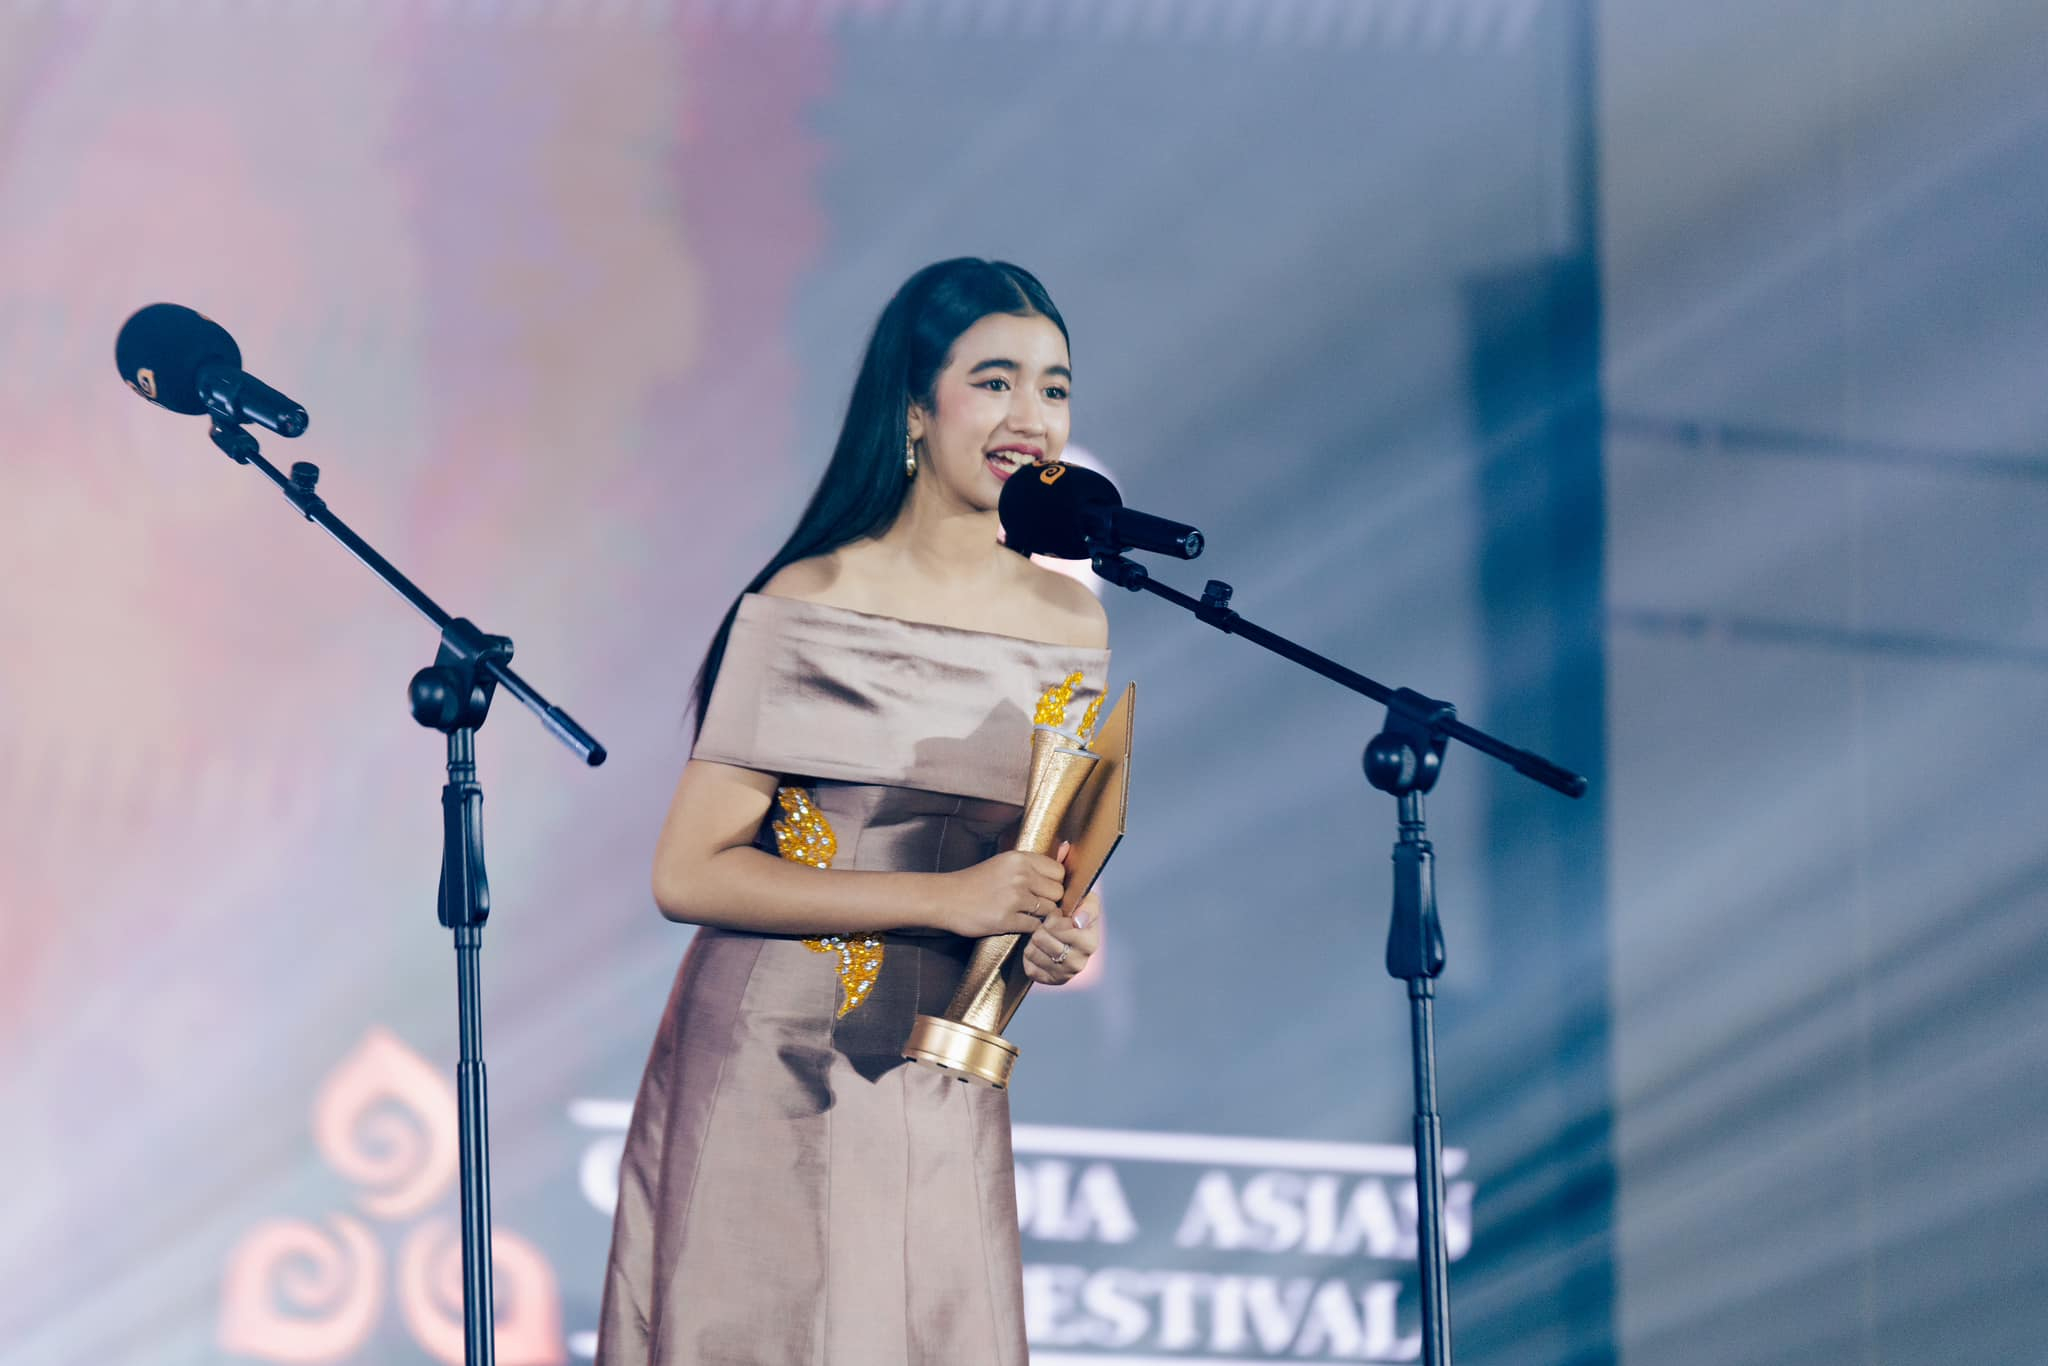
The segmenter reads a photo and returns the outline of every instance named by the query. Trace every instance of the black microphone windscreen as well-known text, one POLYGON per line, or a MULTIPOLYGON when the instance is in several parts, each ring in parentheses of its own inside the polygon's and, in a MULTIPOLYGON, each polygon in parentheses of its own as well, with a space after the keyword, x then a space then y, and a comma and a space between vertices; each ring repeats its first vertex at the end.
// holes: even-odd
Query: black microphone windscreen
POLYGON ((197 415, 207 411, 199 391, 198 374, 202 367, 215 363, 236 371, 241 368, 241 353, 229 332, 190 308, 160 302, 137 311, 123 326, 117 338, 116 359, 123 380, 147 399, 174 412, 197 415))
POLYGON ((1057 558, 1080 559, 1089 557, 1086 536, 1090 514, 1119 508, 1122 501, 1114 485, 1104 475, 1077 465, 1054 463, 1020 470, 1005 483, 998 508, 1007 546, 1026 554, 1042 554, 1057 558))

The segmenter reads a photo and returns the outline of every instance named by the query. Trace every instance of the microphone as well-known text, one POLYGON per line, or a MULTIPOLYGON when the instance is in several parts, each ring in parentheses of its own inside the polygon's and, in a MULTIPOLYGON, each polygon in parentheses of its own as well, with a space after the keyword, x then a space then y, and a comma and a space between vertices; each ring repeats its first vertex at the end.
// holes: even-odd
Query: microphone
POLYGON ((998 508, 1007 546, 1027 554, 1043 554, 1057 558, 1080 559, 1134 549, 1189 559, 1199 556, 1204 544, 1202 533, 1192 526, 1124 507, 1116 487, 1105 476, 1075 464, 1053 463, 1019 470, 1004 485, 998 508))
POLYGON ((117 338, 116 359, 122 378, 142 397, 173 412, 191 415, 206 413, 229 425, 256 423, 284 437, 298 437, 310 422, 305 408, 241 369, 241 352, 231 335, 221 326, 190 308, 161 302, 139 310, 125 322, 117 338))

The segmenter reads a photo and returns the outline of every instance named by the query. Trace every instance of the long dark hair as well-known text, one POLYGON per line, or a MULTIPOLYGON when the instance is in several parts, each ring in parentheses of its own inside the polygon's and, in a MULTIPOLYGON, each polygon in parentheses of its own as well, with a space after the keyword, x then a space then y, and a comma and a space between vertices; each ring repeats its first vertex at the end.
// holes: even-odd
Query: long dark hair
MULTIPOLYGON (((1043 315, 1067 335, 1066 323, 1038 278, 1012 263, 957 257, 925 267, 910 277, 884 307, 867 345, 831 460, 791 535, 740 594, 757 592, 785 566, 887 531, 899 514, 910 487, 904 468, 908 409, 912 402, 931 410, 936 382, 959 336, 981 319, 994 314, 1043 315)), ((739 604, 737 597, 718 627, 692 684, 693 735, 700 732, 739 604)))

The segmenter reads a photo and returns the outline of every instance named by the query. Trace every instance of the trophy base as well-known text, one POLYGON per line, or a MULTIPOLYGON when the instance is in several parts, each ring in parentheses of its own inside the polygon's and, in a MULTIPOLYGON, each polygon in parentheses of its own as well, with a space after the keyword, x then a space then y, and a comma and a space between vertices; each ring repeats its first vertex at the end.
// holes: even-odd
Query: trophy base
POLYGON ((940 1017, 919 1015, 903 1048, 903 1057, 937 1069, 964 1081, 1005 1091, 1019 1050, 1001 1035, 940 1017))

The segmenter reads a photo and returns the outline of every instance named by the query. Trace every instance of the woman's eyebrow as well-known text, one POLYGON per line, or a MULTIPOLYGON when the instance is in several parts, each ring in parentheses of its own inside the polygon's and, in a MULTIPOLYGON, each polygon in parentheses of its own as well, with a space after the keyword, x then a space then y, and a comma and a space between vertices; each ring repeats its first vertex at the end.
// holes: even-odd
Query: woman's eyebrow
MULTIPOLYGON (((968 373, 971 376, 990 370, 1002 370, 1013 374, 1018 372, 1021 368, 1016 361, 1004 358, 990 358, 982 361, 973 366, 968 373)), ((1059 377, 1071 382, 1072 374, 1070 369, 1063 365, 1047 367, 1046 374, 1059 377)))

